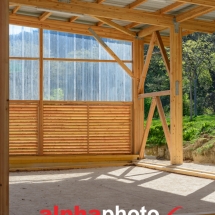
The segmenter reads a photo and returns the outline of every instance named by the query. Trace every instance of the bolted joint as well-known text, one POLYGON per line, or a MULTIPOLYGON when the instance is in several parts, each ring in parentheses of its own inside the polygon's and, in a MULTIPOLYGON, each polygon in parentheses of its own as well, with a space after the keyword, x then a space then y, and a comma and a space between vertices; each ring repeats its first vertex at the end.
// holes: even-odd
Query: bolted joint
POLYGON ((174 27, 175 31, 175 33, 179 33, 179 31, 180 23, 176 21, 176 17, 174 17, 173 20, 174 27))

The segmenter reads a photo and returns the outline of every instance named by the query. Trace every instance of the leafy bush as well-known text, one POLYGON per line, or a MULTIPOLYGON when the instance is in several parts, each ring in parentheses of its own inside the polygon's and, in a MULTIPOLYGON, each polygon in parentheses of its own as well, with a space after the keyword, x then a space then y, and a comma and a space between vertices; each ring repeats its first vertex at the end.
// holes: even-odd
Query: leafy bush
POLYGON ((166 143, 165 135, 164 134, 162 125, 158 125, 156 126, 151 126, 149 133, 149 137, 147 141, 147 144, 150 145, 157 145, 162 146, 160 145, 165 145, 166 143))
MULTIPOLYGON (((183 120, 183 137, 184 141, 188 141, 192 144, 194 140, 199 138, 202 134, 206 134, 215 135, 215 116, 213 115, 204 115, 196 117, 191 121, 190 122, 189 117, 184 117, 183 120)), ((152 125, 150 129, 149 136, 147 141, 147 145, 165 145, 166 141, 162 126, 160 120, 156 119, 153 119, 152 125)), ((167 119, 167 120, 169 124, 169 119, 167 119)))
POLYGON ((206 122, 204 123, 203 123, 201 128, 200 133, 208 133, 212 132, 213 129, 214 131, 215 127, 214 123, 210 123, 206 122))

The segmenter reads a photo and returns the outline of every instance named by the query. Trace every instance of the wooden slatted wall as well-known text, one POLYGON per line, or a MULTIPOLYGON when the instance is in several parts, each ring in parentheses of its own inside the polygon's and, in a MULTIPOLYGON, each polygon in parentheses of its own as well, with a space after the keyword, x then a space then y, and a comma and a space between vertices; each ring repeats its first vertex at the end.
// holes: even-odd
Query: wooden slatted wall
POLYGON ((88 129, 87 120, 87 106, 85 105, 81 106, 77 105, 61 104, 44 104, 43 113, 43 132, 44 130, 43 137, 44 137, 43 144, 43 153, 46 154, 86 154, 88 145, 87 136, 87 127, 88 129))
POLYGON ((38 152, 38 102, 28 103, 23 103, 20 102, 16 103, 10 103, 9 112, 9 150, 10 155, 36 155, 38 152))
MULTIPOLYGON (((57 155, 70 154, 132 154, 132 145, 132 104, 102 104, 95 103, 55 102, 43 102, 43 155, 57 155)), ((38 155, 38 143, 39 137, 38 128, 40 127, 39 120, 38 102, 32 103, 28 102, 24 103, 10 103, 10 155, 38 155)))
POLYGON ((89 152, 97 154, 127 154, 131 153, 131 107, 129 106, 90 106, 89 109, 89 152))

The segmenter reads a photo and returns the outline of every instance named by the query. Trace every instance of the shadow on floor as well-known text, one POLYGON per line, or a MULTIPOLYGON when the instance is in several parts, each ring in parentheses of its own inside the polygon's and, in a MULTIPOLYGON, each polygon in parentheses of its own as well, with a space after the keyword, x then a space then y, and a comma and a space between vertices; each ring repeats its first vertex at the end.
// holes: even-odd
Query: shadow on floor
MULTIPOLYGON (((215 181, 211 180, 169 173, 138 167, 114 167, 91 169, 85 169, 62 171, 26 172, 14 173, 10 173, 10 215, 39 215, 41 209, 48 209, 52 211, 56 204, 60 209, 69 209, 74 211, 74 206, 78 205, 82 209, 88 211, 91 209, 97 209, 101 211, 104 209, 109 209, 113 210, 115 215, 115 208, 118 204, 120 208, 129 211, 134 208, 139 211, 144 205, 147 210, 155 209, 162 215, 167 215, 170 210, 177 206, 181 206, 184 208, 178 211, 174 214, 181 214, 194 212, 195 213, 211 211, 215 211, 215 181)), ((60 214, 55 214, 52 212, 52 215, 62 215, 60 214)))

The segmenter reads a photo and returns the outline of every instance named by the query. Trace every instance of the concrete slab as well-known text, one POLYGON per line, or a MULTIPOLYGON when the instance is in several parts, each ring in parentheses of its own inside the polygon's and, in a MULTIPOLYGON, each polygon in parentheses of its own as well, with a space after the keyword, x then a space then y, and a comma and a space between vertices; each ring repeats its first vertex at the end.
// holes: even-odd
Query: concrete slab
MULTIPOLYGON (((92 209, 104 210, 111 209, 115 214, 116 205, 125 210, 127 215, 135 215, 135 213, 127 213, 133 209, 140 211, 141 207, 145 206, 148 211, 154 209, 158 211, 160 215, 168 215, 169 211, 178 206, 184 207, 173 214, 184 214, 188 213, 195 214, 215 211, 215 181, 213 180, 193 177, 154 170, 140 167, 131 166, 129 167, 114 167, 90 169, 83 169, 56 171, 10 173, 10 215, 40 215, 41 209, 48 209, 52 211, 51 215, 62 215, 59 213, 53 213, 53 208, 58 206, 60 210, 65 209, 69 209, 74 212, 74 206, 79 206, 87 212, 92 209)), ((154 212, 150 215, 156 215, 154 212)), ((77 215, 74 213, 71 215, 77 215)))

